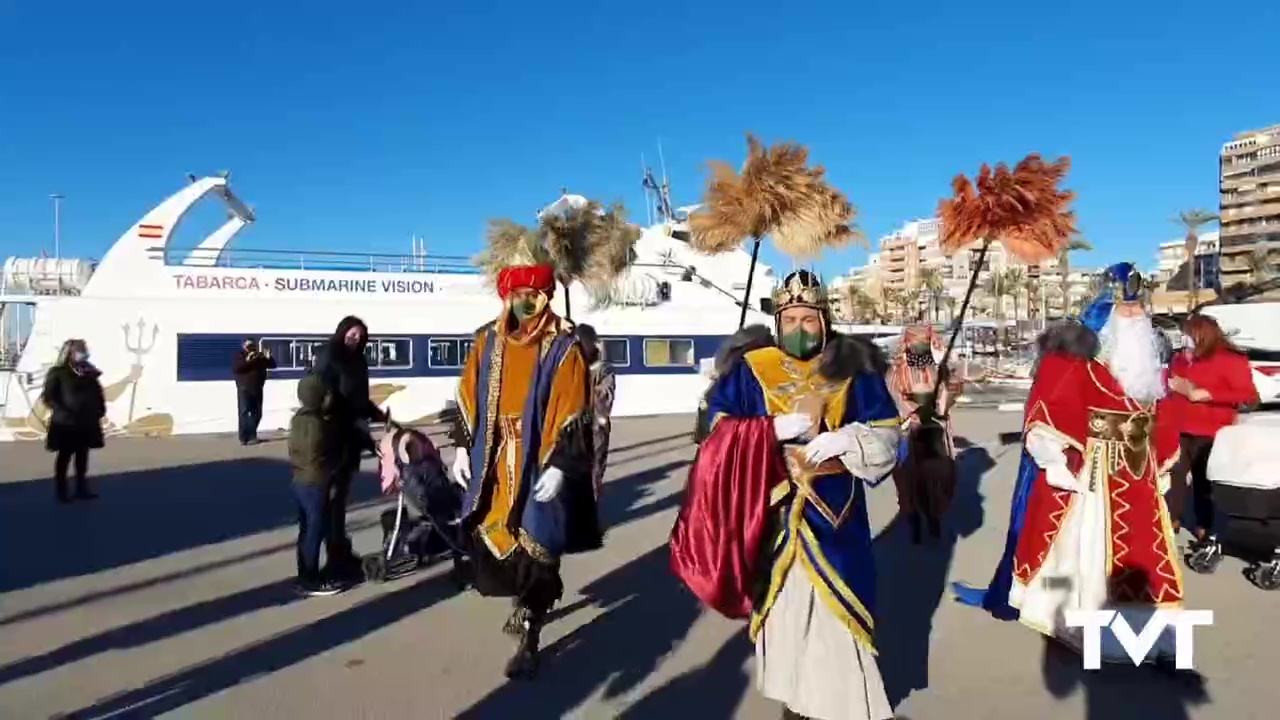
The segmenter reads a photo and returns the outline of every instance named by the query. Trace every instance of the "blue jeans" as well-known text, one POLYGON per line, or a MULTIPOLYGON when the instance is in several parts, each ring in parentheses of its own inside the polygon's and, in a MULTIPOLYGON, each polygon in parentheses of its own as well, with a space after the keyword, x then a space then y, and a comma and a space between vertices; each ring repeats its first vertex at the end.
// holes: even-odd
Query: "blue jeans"
POLYGON ((237 387, 238 411, 238 435, 241 443, 256 441, 258 428, 261 421, 263 401, 261 390, 237 387))
POLYGON ((295 481, 292 486, 297 506, 297 513, 299 529, 297 543, 297 570, 299 579, 316 580, 320 578, 320 551, 327 538, 327 532, 329 521, 329 488, 321 484, 300 483, 295 481))

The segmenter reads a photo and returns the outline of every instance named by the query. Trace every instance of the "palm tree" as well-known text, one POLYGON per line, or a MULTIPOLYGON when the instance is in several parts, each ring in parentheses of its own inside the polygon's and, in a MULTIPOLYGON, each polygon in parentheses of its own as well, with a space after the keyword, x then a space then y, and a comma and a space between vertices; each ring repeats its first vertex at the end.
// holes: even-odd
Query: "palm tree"
POLYGON ((1189 271, 1189 283, 1188 310, 1193 309, 1197 303, 1199 284, 1197 276, 1197 269, 1196 252, 1198 248, 1198 230, 1203 226, 1220 220, 1217 215, 1203 210, 1193 209, 1180 212, 1172 221, 1186 228, 1185 245, 1189 271))
POLYGON ((1044 319, 1040 311, 1043 305, 1042 301, 1043 291, 1039 279, 1032 277, 1027 277, 1023 283, 1023 290, 1026 294, 1028 313, 1029 318, 1033 315, 1041 316, 1040 319, 1043 324, 1044 319))
POLYGON ((892 287, 882 286, 880 293, 880 300, 883 316, 890 317, 890 309, 898 307, 900 292, 892 287))
POLYGON ((941 270, 934 267, 929 267, 921 270, 920 277, 920 283, 927 296, 932 315, 933 322, 937 323, 940 300, 944 291, 944 284, 941 270))
POLYGON ((1256 284, 1268 280, 1273 274, 1271 261, 1272 249, 1269 243, 1264 242, 1252 250, 1246 258, 1251 274, 1251 281, 1256 284))
POLYGON ((1001 340, 1004 336, 1003 329, 1003 323, 1005 319, 1004 301, 1010 294, 1010 290, 1005 273, 992 271, 984 282, 984 292, 993 300, 993 316, 997 326, 995 330, 996 338, 996 356, 999 360, 1001 340))
POLYGON ((918 310, 921 293, 921 289, 917 287, 901 292, 897 295, 897 299, 899 314, 902 320, 901 324, 906 324, 913 321, 914 317, 914 313, 910 313, 911 310, 918 310))
POLYGON ((1013 302, 1013 311, 1014 331, 1016 335, 1020 336, 1019 326, 1020 318, 1020 300, 1027 277, 1024 269, 1020 267, 1010 267, 1004 271, 1003 281, 1007 292, 1013 302))
POLYGON ((1061 273, 1060 292, 1062 299, 1063 316, 1068 315, 1071 304, 1070 291, 1071 284, 1070 277, 1071 272, 1069 254, 1074 251, 1092 251, 1093 247, 1090 242, 1077 235, 1070 239, 1058 255, 1058 265, 1061 273))

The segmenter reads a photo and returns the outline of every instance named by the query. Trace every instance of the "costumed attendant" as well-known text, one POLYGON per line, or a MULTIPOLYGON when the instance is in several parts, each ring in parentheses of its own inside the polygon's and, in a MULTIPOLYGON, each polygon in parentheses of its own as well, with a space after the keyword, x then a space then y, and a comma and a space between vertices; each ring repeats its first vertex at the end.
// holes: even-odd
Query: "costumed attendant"
POLYGON ((832 331, 826 293, 820 279, 806 270, 790 274, 773 294, 776 340, 763 328, 749 326, 734 336, 718 360, 723 369, 707 396, 712 425, 691 468, 684 502, 671 536, 672 569, 707 606, 730 618, 748 618, 757 656, 757 687, 765 696, 785 704, 784 717, 832 720, 885 720, 893 716, 875 659, 874 630, 875 575, 864 483, 882 481, 895 466, 900 422, 884 377, 888 365, 874 344, 832 331))
MULTIPOLYGON (((1027 404, 1022 463, 1014 496, 1007 545, 991 586, 985 592, 957 586, 960 602, 983 606, 1002 619, 1018 618, 1024 624, 1079 651, 1083 631, 1063 624, 1065 610, 1116 609, 1134 629, 1144 627, 1156 609, 1182 607, 1183 587, 1169 513, 1164 498, 1170 471, 1179 457, 1177 421, 1166 405, 1157 333, 1140 302, 1141 276, 1130 263, 1120 263, 1103 271, 1104 290, 1079 319, 1048 330, 1038 339, 1041 353, 1027 404)), ((1175 651, 1173 632, 1166 628, 1148 660, 1171 669, 1175 651)), ((1101 648, 1103 662, 1130 663, 1128 655, 1109 629, 1103 630, 1101 648)))
POLYGON ((496 224, 490 233, 487 264, 503 303, 501 316, 478 331, 466 359, 457 394, 458 409, 453 474, 467 489, 463 517, 464 528, 474 543, 472 559, 476 589, 485 596, 513 597, 517 606, 505 630, 518 637, 518 648, 506 667, 507 677, 532 678, 537 674, 540 631, 547 614, 564 591, 559 568, 561 555, 600 548, 601 536, 592 485, 592 437, 588 364, 569 324, 548 309, 555 286, 554 270, 536 237, 519 226, 496 224))
POLYGON ((903 421, 905 439, 900 448, 900 461, 894 472, 900 515, 909 519, 913 542, 920 543, 922 538, 922 517, 934 539, 941 536, 941 521, 952 501, 956 485, 953 434, 948 415, 963 387, 963 382, 947 373, 935 405, 932 395, 940 368, 938 363, 945 353, 945 343, 931 325, 915 325, 905 328, 894 352, 888 382, 903 421), (929 412, 936 407, 941 415, 935 416, 929 412))
POLYGON ((616 391, 616 378, 609 364, 604 358, 598 335, 592 326, 585 324, 577 324, 575 331, 589 366, 592 395, 594 462, 593 483, 597 499, 599 498, 606 469, 611 429, 611 414, 616 391))

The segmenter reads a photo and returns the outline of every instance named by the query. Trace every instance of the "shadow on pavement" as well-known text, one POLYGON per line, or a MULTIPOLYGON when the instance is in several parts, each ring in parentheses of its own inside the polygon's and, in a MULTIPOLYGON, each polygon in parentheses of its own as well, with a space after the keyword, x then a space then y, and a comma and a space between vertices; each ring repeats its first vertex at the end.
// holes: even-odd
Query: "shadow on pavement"
MULTIPOLYGON (((297 520, 289 484, 291 469, 283 459, 252 457, 90 477, 100 499, 66 505, 55 503, 52 483, 46 480, 1 484, 0 501, 5 521, 0 522, 0 548, 6 548, 4 573, 0 574, 0 593, 116 568, 293 524, 297 520), (15 548, 31 548, 23 552, 11 552, 15 548)), ((352 489, 352 506, 378 497, 378 482, 368 477, 357 477, 352 489)))
POLYGON ((173 711, 251 679, 281 670, 385 628, 456 593, 456 587, 448 575, 430 575, 395 591, 377 596, 346 610, 244 647, 213 660, 180 670, 146 685, 105 699, 65 715, 76 720, 95 720, 105 718, 149 718, 173 711))
MULTIPOLYGON (((542 671, 536 681, 529 683, 506 683, 456 717, 463 719, 519 718, 531 720, 577 717, 574 709, 599 693, 606 704, 637 688, 682 641, 701 612, 697 599, 675 580, 669 568, 669 548, 664 544, 587 585, 581 592, 591 604, 606 609, 603 614, 546 647, 542 671)), ((701 688, 699 708, 722 707, 717 698, 726 689, 709 686, 701 688)), ((726 717, 718 713, 698 713, 699 717, 726 717)))
POLYGON ((1056 699, 1064 699, 1081 687, 1085 694, 1085 720, 1128 720, 1139 717, 1160 718, 1170 720, 1190 720, 1189 708, 1207 703, 1209 696, 1202 678, 1197 676, 1173 678, 1152 668, 1105 664, 1101 670, 1083 670, 1081 655, 1046 637, 1042 659, 1042 670, 1045 686, 1056 699))
POLYGON ((947 581, 957 542, 976 533, 984 523, 983 497, 980 491, 981 477, 996 464, 986 449, 957 436, 957 483, 955 495, 945 520, 941 540, 927 539, 920 545, 912 544, 908 524, 902 516, 897 517, 873 540, 877 575, 876 626, 875 641, 879 655, 878 662, 890 704, 896 707, 914 691, 926 689, 929 684, 930 643, 934 617, 948 586, 947 581))

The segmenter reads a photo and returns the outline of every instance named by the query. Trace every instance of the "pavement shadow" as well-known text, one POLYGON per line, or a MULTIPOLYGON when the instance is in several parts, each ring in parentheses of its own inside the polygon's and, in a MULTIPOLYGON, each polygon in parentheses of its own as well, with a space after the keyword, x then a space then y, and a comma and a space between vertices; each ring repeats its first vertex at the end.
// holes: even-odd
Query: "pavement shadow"
POLYGON ((909 523, 899 514, 873 541, 877 582, 875 643, 879 654, 878 662, 890 704, 896 707, 914 691, 926 689, 929 684, 930 643, 934 616, 944 597, 957 542, 977 532, 984 523, 983 497, 979 490, 982 476, 996 465, 986 449, 956 437, 957 454, 956 491, 945 520, 941 539, 928 539, 918 545, 911 541, 909 523))
POLYGON ((613 454, 625 452, 645 447, 664 443, 677 440, 688 440, 690 436, 690 432, 686 431, 680 433, 636 442, 626 445, 610 448, 610 453, 613 454))
POLYGON ((606 529, 626 524, 679 506, 683 493, 683 483, 680 490, 652 500, 656 494, 655 485, 667 480, 670 475, 690 465, 691 460, 683 459, 669 462, 606 482, 601 492, 600 514, 606 529))
POLYGON ((1045 687, 1055 698, 1062 700, 1082 688, 1085 695, 1085 720, 1130 720, 1141 716, 1174 720, 1190 720, 1190 708, 1209 702, 1209 695, 1203 679, 1197 675, 1173 677, 1147 666, 1105 665, 1099 670, 1083 670, 1080 654, 1046 637, 1042 659, 1042 671, 1045 687))
POLYGON ((395 591, 379 595, 343 611, 262 640, 210 661, 183 669, 138 688, 121 693, 63 715, 76 720, 97 720, 105 718, 153 718, 180 708, 252 679, 276 672, 374 633, 455 594, 456 586, 446 574, 426 576, 395 591))
POLYGON ((294 592, 290 582, 278 581, 194 604, 125 625, 57 647, 37 656, 28 657, 0 668, 0 686, 24 678, 51 671, 103 653, 147 645, 268 608, 282 606, 298 601, 301 596, 294 592))
MULTIPOLYGON (((290 487, 291 468, 284 459, 251 457, 95 476, 90 479, 101 497, 94 501, 63 505, 55 502, 52 482, 45 480, 0 484, 0 506, 5 520, 0 523, 0 548, 6 548, 3 571, 0 575, 0 593, 125 566, 190 549, 244 537, 295 523, 296 513, 290 487), (16 548, 32 548, 25 552, 12 552, 16 548)), ((356 477, 349 502, 354 505, 378 498, 378 482, 368 477, 356 477)))
MULTIPOLYGON (((696 598, 671 576, 669 547, 664 544, 587 585, 581 592, 592 604, 606 610, 599 616, 546 647, 541 674, 534 683, 507 682, 456 717, 462 720, 484 720, 519 717, 523 720, 555 720, 580 716, 575 709, 598 693, 605 702, 618 698, 638 687, 683 640, 702 611, 696 598)), ((713 699, 724 690, 712 685, 700 688, 698 708, 719 706, 713 699)), ((712 713, 706 717, 726 717, 712 713)))
POLYGON ((626 710, 620 712, 617 717, 628 720, 649 720, 653 718, 676 718, 687 717, 694 712, 708 718, 729 718, 733 716, 750 686, 750 677, 746 662, 755 650, 745 629, 736 634, 718 650, 711 660, 702 666, 678 676, 639 700, 626 710))

